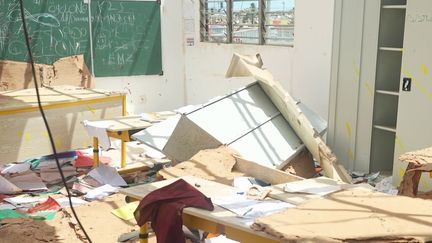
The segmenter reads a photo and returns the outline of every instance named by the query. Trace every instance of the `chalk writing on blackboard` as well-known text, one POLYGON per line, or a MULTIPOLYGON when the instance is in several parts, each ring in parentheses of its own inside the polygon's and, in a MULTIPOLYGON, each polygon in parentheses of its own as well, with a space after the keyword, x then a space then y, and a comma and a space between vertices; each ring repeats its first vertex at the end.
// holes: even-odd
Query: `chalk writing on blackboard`
MULTIPOLYGON (((91 63, 90 56, 90 37, 92 35, 94 56, 93 60, 96 76, 136 75, 145 74, 158 74, 162 72, 160 22, 160 5, 156 2, 140 1, 128 2, 97 0, 91 0, 91 18, 92 32, 90 36, 89 25, 88 6, 83 0, 24 0, 25 12, 33 55, 37 63, 51 64, 62 57, 83 53, 87 64, 90 68, 91 63)), ((20 14, 19 0, 0 0, 0 59, 20 61, 28 61, 28 56, 24 38, 20 14)))

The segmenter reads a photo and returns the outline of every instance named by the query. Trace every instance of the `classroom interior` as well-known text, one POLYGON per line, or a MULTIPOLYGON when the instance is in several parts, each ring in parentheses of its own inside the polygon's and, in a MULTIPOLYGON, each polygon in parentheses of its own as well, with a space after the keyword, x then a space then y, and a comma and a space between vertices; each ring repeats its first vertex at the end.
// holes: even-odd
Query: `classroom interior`
POLYGON ((432 242, 432 125, 432 1, 423 0, 107 0, 0 0, 0 242, 99 242, 218 243, 253 242, 432 242))

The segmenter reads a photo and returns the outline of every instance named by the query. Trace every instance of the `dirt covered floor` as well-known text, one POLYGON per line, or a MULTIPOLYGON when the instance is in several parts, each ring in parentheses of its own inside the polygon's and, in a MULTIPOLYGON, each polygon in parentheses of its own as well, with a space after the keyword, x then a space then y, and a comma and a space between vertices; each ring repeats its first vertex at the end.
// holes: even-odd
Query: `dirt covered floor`
MULTIPOLYGON (((72 215, 70 209, 66 209, 58 212, 53 220, 46 221, 29 219, 5 219, 0 221, 0 243, 5 243, 18 242, 23 243, 46 242, 60 242, 65 243, 74 242, 85 242, 83 234, 72 215)), ((117 242, 118 238, 121 234, 127 233, 139 229, 134 219, 127 221, 118 218, 111 213, 111 211, 126 204, 124 195, 117 193, 106 198, 102 201, 94 201, 88 204, 75 207, 76 212, 81 222, 85 228, 91 239, 95 243, 117 242)), ((152 234, 149 242, 156 242, 155 236, 152 234)), ((137 239, 126 242, 139 242, 137 239)))

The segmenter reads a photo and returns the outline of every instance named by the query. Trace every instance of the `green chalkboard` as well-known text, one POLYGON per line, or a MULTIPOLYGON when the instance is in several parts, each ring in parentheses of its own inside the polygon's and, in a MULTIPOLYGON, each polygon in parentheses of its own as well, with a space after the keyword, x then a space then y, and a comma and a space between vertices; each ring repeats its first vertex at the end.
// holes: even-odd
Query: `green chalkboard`
POLYGON ((98 0, 92 0, 92 13, 93 17, 92 24, 95 72, 96 76, 109 75, 109 76, 124 75, 155 74, 160 74, 162 70, 161 49, 160 16, 160 5, 155 2, 118 2, 98 0))
MULTIPOLYGON (((24 0, 25 14, 31 41, 31 45, 35 61, 39 63, 50 64, 62 57, 78 54, 84 54, 85 60, 89 68, 94 64, 95 76, 113 76, 146 75, 160 74, 162 70, 160 20, 160 5, 155 1, 126 1, 104 0, 91 0, 92 35, 90 35, 88 19, 88 4, 81 0, 24 0), (93 61, 92 63, 90 52, 91 45, 93 49, 93 61)), ((28 57, 23 33, 18 0, 0 0, 0 59, 4 60, 27 61, 28 57)))

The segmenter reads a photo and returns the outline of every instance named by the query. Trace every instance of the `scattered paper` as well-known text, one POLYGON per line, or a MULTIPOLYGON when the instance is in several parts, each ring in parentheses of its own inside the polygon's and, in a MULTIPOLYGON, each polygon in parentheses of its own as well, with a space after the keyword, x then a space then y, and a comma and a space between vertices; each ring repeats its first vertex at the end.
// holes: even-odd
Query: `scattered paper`
POLYGON ((398 190, 397 187, 394 186, 392 182, 392 176, 391 176, 383 179, 375 185, 375 189, 380 192, 386 193, 392 195, 396 195, 398 194, 398 190))
POLYGON ((7 203, 0 203, 0 210, 9 209, 15 209, 16 207, 14 205, 7 203))
POLYGON ((236 241, 226 238, 227 237, 223 235, 219 235, 219 236, 207 239, 205 239, 205 243, 241 243, 237 241, 236 241))
POLYGON ((101 183, 95 179, 88 175, 81 179, 83 180, 79 183, 81 184, 81 183, 90 187, 91 187, 93 188, 89 188, 91 189, 102 186, 103 185, 105 184, 101 183))
MULTIPOLYGON (((38 167, 37 165, 37 169, 41 169, 39 170, 46 169, 56 169, 58 168, 55 159, 46 159, 40 161, 38 167)), ((62 166, 68 163, 70 163, 75 159, 70 157, 69 157, 67 158, 59 158, 58 160, 61 167, 64 167, 62 166)))
POLYGON ((28 218, 28 217, 32 218, 36 220, 50 220, 54 219, 55 215, 56 215, 56 211, 46 211, 36 212, 32 214, 22 213, 16 211, 11 209, 3 209, 5 210, 0 210, 0 220, 8 218, 28 218))
POLYGON ((244 191, 246 191, 253 185, 251 181, 250 181, 248 177, 235 177, 233 181, 233 187, 239 188, 240 189, 244 191))
POLYGON ((8 218, 20 218, 27 217, 27 215, 25 214, 19 213, 12 209, 4 209, 0 210, 0 220, 8 218))
POLYGON ((44 202, 39 203, 32 207, 27 210, 27 213, 31 213, 30 214, 43 211, 58 211, 61 207, 59 203, 54 199, 52 197, 48 197, 48 199, 44 202))
POLYGON ((372 174, 371 174, 367 176, 368 183, 372 183, 373 182, 379 177, 380 173, 381 172, 377 172, 372 174))
POLYGON ((82 167, 89 167, 93 166, 94 163, 93 158, 92 156, 86 154, 82 151, 76 151, 77 155, 77 157, 74 162, 74 166, 77 168, 82 167))
POLYGON ((251 187, 255 185, 257 185, 261 187, 265 187, 270 186, 270 184, 256 178, 250 177, 245 177, 241 176, 239 177, 235 177, 233 181, 233 186, 235 187, 243 190, 246 191, 251 187))
MULTIPOLYGON (((70 207, 69 201, 68 197, 65 197, 61 198, 56 198, 56 200, 62 208, 66 208, 70 207)), ((75 197, 71 197, 72 203, 74 207, 79 206, 85 204, 89 203, 88 202, 79 198, 75 197)))
POLYGON ((305 179, 307 180, 303 180, 292 182, 286 183, 284 189, 285 192, 294 193, 300 193, 313 194, 323 196, 338 191, 342 189, 341 186, 337 185, 333 185, 320 182, 317 181, 313 179, 305 179))
POLYGON ((21 192, 22 190, 18 187, 0 175, 0 194, 15 194, 21 192))
POLYGON ((88 200, 98 200, 102 199, 107 196, 114 193, 118 192, 118 188, 112 186, 108 184, 107 184, 100 187, 94 189, 90 191, 85 195, 85 199, 88 200))
POLYGON ((29 217, 34 219, 37 220, 52 220, 54 219, 57 212, 58 211, 53 210, 50 210, 46 211, 42 211, 31 214, 28 214, 29 217))
POLYGON ((91 171, 87 174, 99 182, 103 184, 108 184, 112 186, 116 186, 118 187, 123 186, 127 186, 127 184, 124 180, 118 173, 116 169, 112 167, 104 165, 105 164, 101 164, 96 168, 91 171))
POLYGON ((134 202, 130 203, 129 203, 126 205, 111 211, 114 215, 124 220, 130 220, 134 218, 134 212, 136 209, 139 203, 139 201, 134 202))
POLYGON ((289 208, 295 207, 295 205, 281 201, 273 199, 264 200, 262 201, 250 199, 243 195, 233 195, 231 196, 215 198, 212 198, 213 203, 233 212, 240 217, 247 218, 255 218, 267 215, 274 212, 289 208))
POLYGON ((15 197, 6 198, 3 200, 9 203, 14 205, 15 206, 19 206, 21 205, 35 203, 45 201, 48 199, 46 198, 30 197, 26 197, 19 196, 15 197))
POLYGON ((18 164, 11 164, 1 171, 1 174, 5 174, 22 173, 28 171, 30 168, 30 163, 20 163, 18 164))
POLYGON ((81 123, 83 123, 85 129, 89 135, 89 136, 93 137, 97 137, 100 145, 102 149, 107 150, 110 148, 111 144, 110 145, 110 140, 107 134, 106 129, 111 125, 113 125, 108 121, 93 121, 93 122, 86 120, 85 120, 81 123))
POLYGON ((48 190, 48 189, 39 176, 32 172, 28 173, 22 174, 9 178, 9 181, 24 191, 44 191, 48 190))
MULTIPOLYGON (((50 183, 48 184, 53 184, 61 181, 61 176, 58 170, 58 168, 42 168, 44 169, 40 169, 40 178, 45 182, 50 183)), ((63 172, 64 177, 67 178, 73 176, 75 176, 77 173, 75 167, 71 166, 63 166, 61 168, 63 172)))
POLYGON ((79 183, 75 182, 74 181, 72 188, 72 189, 77 191, 83 194, 84 194, 93 189, 93 187, 86 185, 83 184, 78 182, 79 183))

